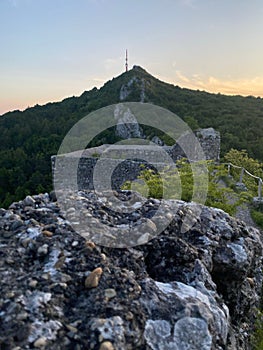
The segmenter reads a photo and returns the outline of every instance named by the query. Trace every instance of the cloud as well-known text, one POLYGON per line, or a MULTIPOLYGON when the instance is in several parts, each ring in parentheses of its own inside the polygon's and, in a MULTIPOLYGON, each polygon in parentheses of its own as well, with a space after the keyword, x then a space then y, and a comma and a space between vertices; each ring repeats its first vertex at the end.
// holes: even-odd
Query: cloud
POLYGON ((109 58, 104 61, 104 66, 106 70, 110 70, 116 65, 117 61, 116 59, 109 58))
POLYGON ((183 6, 185 6, 189 8, 196 8, 196 0, 180 0, 183 6))
POLYGON ((121 61, 123 60, 124 63, 124 58, 120 57, 116 58, 107 58, 104 62, 104 66, 106 70, 111 70, 119 66, 120 66, 121 61))
POLYGON ((263 77, 258 76, 258 77, 238 79, 232 79, 230 78, 226 79, 222 79, 212 76, 207 77, 203 77, 199 74, 194 74, 190 76, 187 76, 180 71, 176 71, 176 75, 177 79, 176 83, 185 87, 193 89, 205 90, 211 92, 217 93, 221 93, 233 95, 242 95, 249 96, 247 95, 259 96, 263 97, 263 77))
POLYGON ((177 70, 176 73, 177 77, 181 80, 180 81, 187 83, 191 83, 191 80, 181 73, 181 71, 177 70))
POLYGON ((105 83, 107 81, 106 78, 103 78, 95 77, 91 79, 92 81, 100 83, 105 83))

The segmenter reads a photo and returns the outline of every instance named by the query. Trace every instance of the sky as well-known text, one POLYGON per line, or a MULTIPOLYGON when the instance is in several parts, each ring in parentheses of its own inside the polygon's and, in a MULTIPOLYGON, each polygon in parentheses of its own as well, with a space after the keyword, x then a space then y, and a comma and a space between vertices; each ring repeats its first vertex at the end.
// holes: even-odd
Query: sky
POLYGON ((164 81, 184 87, 218 93, 263 96, 263 0, 86 0, 0 0, 0 115, 9 111, 54 101, 58 101, 70 96, 78 96, 94 87, 100 87, 107 81, 124 72, 125 66, 125 49, 129 54, 129 69, 134 65, 140 65, 151 74, 164 81))

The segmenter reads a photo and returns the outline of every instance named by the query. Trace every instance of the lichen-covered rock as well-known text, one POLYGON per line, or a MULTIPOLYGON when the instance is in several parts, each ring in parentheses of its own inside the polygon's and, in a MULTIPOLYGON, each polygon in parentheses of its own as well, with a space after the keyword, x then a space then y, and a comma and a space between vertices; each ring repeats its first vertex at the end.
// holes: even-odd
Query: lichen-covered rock
MULTIPOLYGON (((70 349, 149 350, 217 350, 230 349, 250 350, 250 336, 255 318, 255 308, 259 305, 262 281, 262 248, 261 233, 219 210, 180 201, 165 201, 164 208, 169 208, 173 219, 167 228, 148 242, 143 236, 141 245, 130 248, 115 249, 98 245, 91 240, 87 241, 73 230, 52 196, 43 193, 12 204, 8 210, 0 209, 0 275, 1 283, 0 306, 0 349, 20 349, 40 348, 54 350, 70 349), (193 225, 181 227, 186 216, 192 218, 193 225), (92 272, 96 277, 95 285, 90 283, 92 272)), ((137 195, 132 212, 115 212, 107 208, 107 197, 91 192, 81 192, 70 194, 78 204, 78 210, 67 208, 72 218, 83 215, 95 224, 101 221, 105 222, 104 234, 110 236, 112 225, 135 225, 138 220, 148 226, 149 232, 155 231, 152 221, 152 216, 160 206, 160 201, 150 200, 145 202, 137 195)), ((114 193, 123 201, 130 196, 129 192, 114 193)), ((164 214, 161 210, 160 221, 164 214)))

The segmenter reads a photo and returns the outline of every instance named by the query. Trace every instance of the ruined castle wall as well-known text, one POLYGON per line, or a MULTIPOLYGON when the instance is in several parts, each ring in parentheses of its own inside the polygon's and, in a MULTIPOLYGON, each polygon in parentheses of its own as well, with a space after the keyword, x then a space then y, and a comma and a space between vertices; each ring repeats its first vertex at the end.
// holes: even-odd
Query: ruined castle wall
MULTIPOLYGON (((83 189, 94 190, 94 183, 97 189, 119 189, 124 182, 136 179, 141 172, 143 168, 157 169, 159 171, 165 168, 170 164, 185 155, 180 147, 177 145, 169 147, 158 147, 150 145, 118 145, 114 147, 107 145, 76 152, 58 157, 59 161, 56 162, 56 156, 52 156, 52 166, 53 174, 56 174, 56 180, 59 184, 59 187, 71 187, 72 177, 72 169, 76 169, 77 177, 77 189, 83 189)), ((218 162, 220 155, 220 133, 211 128, 206 129, 202 129, 197 132, 197 136, 204 152, 206 159, 218 162)))
MULTIPOLYGON (((98 190, 108 190, 111 188, 114 190, 118 190, 127 181, 132 181, 137 178, 143 169, 151 169, 160 171, 167 167, 167 163, 148 163, 142 160, 138 160, 136 161, 127 159, 123 160, 106 158, 99 164, 99 158, 88 158, 84 157, 79 159, 77 170, 77 188, 80 190, 94 190, 94 184, 98 190), (98 167, 96 171, 96 166, 98 167)), ((65 169, 69 169, 76 166, 76 159, 68 157, 60 157, 59 162, 55 162, 57 157, 53 156, 52 161, 53 174, 56 173, 56 180, 59 184, 59 188, 72 188, 71 184, 72 180, 71 172, 67 173, 65 169)))

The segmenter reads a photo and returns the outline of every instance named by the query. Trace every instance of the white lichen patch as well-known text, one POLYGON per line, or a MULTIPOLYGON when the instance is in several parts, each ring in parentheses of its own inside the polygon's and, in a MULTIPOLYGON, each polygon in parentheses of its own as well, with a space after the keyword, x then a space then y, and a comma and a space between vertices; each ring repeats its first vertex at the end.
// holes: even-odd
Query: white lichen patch
POLYGON ((92 325, 92 330, 97 330, 99 331, 101 340, 114 340, 118 343, 123 345, 124 347, 125 341, 124 330, 124 326, 122 318, 119 316, 115 316, 110 318, 104 319, 95 319, 92 325))
POLYGON ((210 350, 212 345, 212 337, 208 329, 207 323, 202 319, 189 317, 184 317, 179 320, 175 323, 173 335, 171 329, 171 325, 168 321, 164 320, 149 320, 146 322, 144 335, 146 342, 152 350, 210 350))
POLYGON ((33 293, 24 299, 25 309, 31 312, 32 313, 37 313, 40 307, 44 307, 51 299, 52 295, 51 293, 45 293, 41 291, 34 291, 33 293))
POLYGON ((57 249, 54 249, 50 252, 48 262, 46 263, 44 267, 44 271, 45 273, 49 273, 52 277, 53 276, 57 273, 56 264, 58 262, 61 251, 57 249))
POLYGON ((42 321, 38 320, 35 320, 31 325, 30 336, 29 334, 28 341, 31 343, 35 342, 35 341, 41 337, 45 337, 48 340, 55 340, 59 329, 63 327, 62 326, 61 322, 55 320, 51 320, 47 322, 42 321))
POLYGON ((247 262, 248 257, 246 252, 244 248, 241 244, 231 243, 226 246, 231 249, 237 262, 241 264, 247 262))

